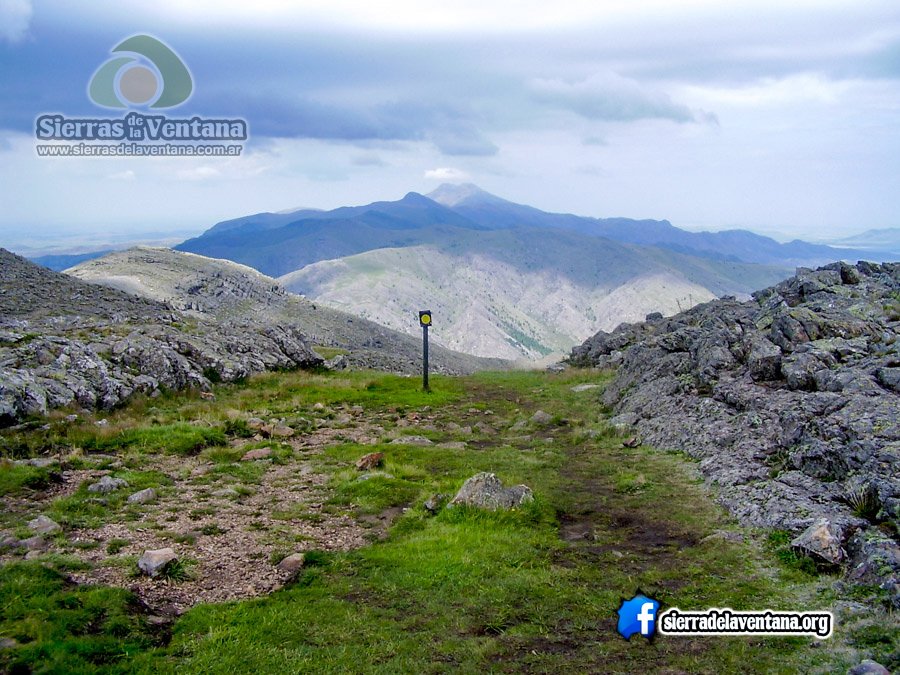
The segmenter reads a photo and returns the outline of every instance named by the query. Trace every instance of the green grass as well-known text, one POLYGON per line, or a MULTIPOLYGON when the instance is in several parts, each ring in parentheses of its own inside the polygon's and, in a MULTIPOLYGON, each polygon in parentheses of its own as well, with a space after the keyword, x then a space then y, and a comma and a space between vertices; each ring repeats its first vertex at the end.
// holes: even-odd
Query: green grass
POLYGON ((13 639, 20 645, 14 649, 0 650, 0 672, 12 672, 81 673, 95 672, 102 668, 113 668, 133 655, 153 645, 153 639, 144 621, 135 611, 135 599, 127 590, 73 585, 58 570, 36 563, 12 563, 0 567, 0 635, 13 639))
POLYGON ((205 427, 179 422, 178 423, 129 429, 110 437, 96 436, 84 438, 83 446, 86 450, 104 452, 134 449, 144 452, 166 452, 183 456, 196 454, 204 448, 225 443, 226 437, 223 429, 205 427))
MULTIPOLYGON (((615 632, 615 608, 639 588, 667 605, 689 610, 721 605, 741 609, 811 609, 825 606, 834 596, 816 592, 829 577, 803 569, 803 563, 788 560, 784 533, 739 543, 703 537, 735 525, 712 500, 690 461, 648 447, 622 448, 622 438, 606 425, 594 397, 569 391, 575 383, 608 381, 610 375, 577 370, 559 375, 530 372, 489 373, 462 379, 434 378, 432 394, 423 393, 415 379, 365 373, 315 374, 290 372, 252 378, 243 386, 216 387, 218 410, 205 401, 171 397, 154 403, 153 415, 163 427, 201 418, 224 430, 226 420, 246 415, 297 417, 319 402, 333 408, 361 404, 381 422, 429 406, 436 431, 424 433, 435 441, 457 440, 447 425, 473 426, 481 420, 497 431, 466 437, 467 449, 338 443, 305 458, 329 477, 330 496, 323 512, 371 515, 407 506, 380 540, 354 552, 307 552, 305 568, 289 587, 255 600, 194 607, 177 620, 170 643, 153 647, 142 633, 140 615, 127 609, 127 595, 106 598, 130 631, 118 637, 120 658, 103 662, 108 669, 142 673, 321 672, 421 673, 446 672, 709 672, 845 670, 849 664, 825 649, 811 649, 807 640, 776 638, 670 638, 622 640, 615 632), (525 483, 535 491, 535 501, 516 511, 494 513, 455 506, 431 516, 422 505, 433 493, 453 494, 468 476, 492 470, 507 484, 525 483), (385 452, 384 468, 365 481, 354 465, 358 457, 373 451, 385 452), (527 419, 540 407, 558 422, 545 428, 509 429, 516 420, 527 419)), ((256 484, 264 492, 262 462, 238 462, 240 451, 214 445, 201 451, 214 467, 195 482, 256 484)), ((298 504, 269 514, 282 522, 269 529, 274 549, 266 553, 273 565, 291 549, 295 523, 323 518, 298 504)), ((6 656, 31 667, 40 662, 37 649, 67 653, 70 635, 46 630, 6 656)), ((50 515, 69 516, 66 524, 103 519, 83 489, 54 503, 50 515)), ((862 628, 853 634, 859 648, 883 655, 891 646, 891 632, 862 628)), ((146 431, 147 408, 136 407, 110 421, 124 438, 131 423, 146 431)), ((118 472, 133 484, 124 495, 165 477, 118 472)), ((194 572, 189 561, 165 583, 181 581, 194 572)), ((114 514, 123 507, 117 493, 103 509, 114 514)), ((189 505, 198 520, 210 515, 209 506, 189 505)), ((72 659, 73 670, 89 670, 94 662, 72 659)), ((203 525, 203 536, 220 535, 220 526, 203 525)), ((0 635, 16 636, 0 622, 0 635)), ((45 620, 62 623, 57 614, 48 613, 45 620)), ((102 620, 91 625, 105 636, 102 620)), ((64 598, 76 591, 61 589, 64 598)))
POLYGON ((112 476, 126 480, 129 485, 107 494, 89 493, 88 488, 92 481, 86 481, 72 494, 55 499, 49 506, 48 515, 60 525, 71 527, 96 527, 117 517, 127 508, 126 503, 127 497, 135 492, 148 488, 159 488, 171 484, 172 480, 159 471, 132 471, 125 470, 113 472, 112 476))
POLYGON ((50 485, 50 472, 45 468, 34 467, 29 465, 17 465, 6 462, 0 462, 0 497, 29 490, 44 490, 50 485))

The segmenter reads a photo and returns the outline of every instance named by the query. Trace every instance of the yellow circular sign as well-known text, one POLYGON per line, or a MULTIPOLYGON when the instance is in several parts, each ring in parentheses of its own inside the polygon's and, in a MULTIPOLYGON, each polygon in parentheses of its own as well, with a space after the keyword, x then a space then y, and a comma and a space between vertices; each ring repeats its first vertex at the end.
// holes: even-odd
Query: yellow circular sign
POLYGON ((420 319, 421 323, 424 325, 429 325, 431 322, 431 316, 428 314, 424 314, 420 319))

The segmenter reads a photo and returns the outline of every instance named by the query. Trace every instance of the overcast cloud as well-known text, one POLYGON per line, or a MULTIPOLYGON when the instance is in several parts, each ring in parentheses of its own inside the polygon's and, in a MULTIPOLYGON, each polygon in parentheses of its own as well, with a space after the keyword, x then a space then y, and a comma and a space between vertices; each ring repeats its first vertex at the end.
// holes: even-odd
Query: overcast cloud
POLYGON ((0 0, 0 246, 71 233, 202 230, 220 219, 305 205, 325 208, 401 197, 410 190, 427 192, 443 181, 471 181, 503 197, 547 209, 597 216, 667 218, 678 226, 713 229, 737 227, 811 238, 900 225, 900 205, 894 195, 900 182, 900 5, 894 0, 793 2, 688 0, 684 2, 507 2, 411 0, 381 4, 344 0, 328 3, 267 0, 253 3, 224 1, 84 3, 0 0), (171 114, 244 117, 253 137, 240 159, 37 159, 33 139, 34 117, 49 111, 74 116, 107 115, 86 98, 87 82, 118 41, 133 33, 150 33, 169 43, 187 63, 196 82, 193 97, 171 114))

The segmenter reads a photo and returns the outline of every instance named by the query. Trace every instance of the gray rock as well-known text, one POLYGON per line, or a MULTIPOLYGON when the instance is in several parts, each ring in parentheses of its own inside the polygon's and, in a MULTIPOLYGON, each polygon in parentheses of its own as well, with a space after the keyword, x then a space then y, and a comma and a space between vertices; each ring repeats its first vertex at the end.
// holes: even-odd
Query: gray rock
POLYGON ((14 639, 6 637, 0 637, 0 650, 13 649, 17 647, 19 643, 14 639))
POLYGON ((601 385, 585 383, 583 384, 576 385, 571 388, 571 392, 579 393, 590 390, 599 388, 601 385))
POLYGON ((505 488, 500 480, 494 473, 481 472, 467 479, 449 505, 464 505, 493 510, 502 509, 512 509, 533 500, 532 490, 525 485, 521 485, 505 488))
POLYGON ((877 370, 876 375, 878 382, 885 388, 897 393, 900 393, 900 367, 884 367, 877 370))
POLYGON ((241 457, 241 461, 252 461, 271 458, 273 451, 270 447, 266 447, 264 448, 258 448, 248 451, 241 457))
POLYGON ((826 517, 816 521, 797 537, 791 541, 791 546, 828 563, 838 565, 846 560, 847 555, 842 546, 844 535, 843 530, 826 517))
POLYGON ((764 337, 760 336, 753 340, 747 362, 750 374, 753 379, 759 381, 776 380, 781 374, 782 349, 764 337))
MULTIPOLYGON (((572 351, 570 362, 579 366, 618 367, 615 379, 603 389, 602 403, 612 409, 614 423, 628 422, 645 442, 659 448, 680 450, 695 458, 704 477, 716 486, 717 499, 744 525, 802 532, 824 517, 844 536, 852 531, 877 532, 871 521, 876 516, 859 517, 848 498, 849 480, 876 487, 881 517, 896 527, 900 522, 900 329, 887 298, 900 294, 900 265, 861 262, 851 267, 839 262, 816 270, 800 270, 790 279, 753 294, 753 301, 720 298, 664 320, 622 325, 610 333, 600 332, 572 351), (781 365, 775 371, 777 350, 781 352, 781 365)), ((870 560, 857 575, 894 593, 896 579, 889 552, 870 542, 856 551, 849 541, 823 549, 834 560, 844 546, 851 559, 842 569, 853 576, 855 563, 870 560)))
POLYGON ((114 478, 110 476, 103 476, 100 480, 88 486, 88 491, 94 493, 105 494, 114 492, 122 488, 128 487, 128 483, 126 480, 119 478, 114 478))
POLYGON ((8 533, 0 533, 0 551, 3 551, 7 549, 17 549, 22 547, 18 538, 8 533))
POLYGON ((235 488, 231 487, 227 487, 222 489, 214 491, 212 496, 223 498, 239 498, 241 495, 235 488))
POLYGON ((464 450, 468 447, 466 442, 460 441, 451 441, 447 442, 444 442, 437 444, 437 447, 441 449, 452 450, 464 450))
POLYGON ((305 558, 305 553, 294 553, 283 558, 276 566, 279 571, 288 576, 288 578, 294 578, 304 566, 305 558))
POLYGON ((168 566, 179 558, 171 547, 154 550, 146 550, 142 555, 138 561, 138 568, 145 574, 151 577, 156 577, 163 573, 168 566))
POLYGON ((865 659, 857 665, 849 669, 848 675, 890 675, 890 671, 885 667, 877 662, 869 659, 865 659))
POLYGON ((350 362, 346 355, 340 354, 324 362, 324 367, 329 370, 336 371, 345 370, 350 366, 350 362))
POLYGON ((18 541, 19 546, 29 551, 44 551, 49 548, 49 544, 41 535, 37 535, 18 541))
POLYGON ((430 496, 424 503, 424 507, 429 513, 434 514, 438 512, 447 499, 447 495, 440 493, 430 496))
POLYGON ((815 387, 815 376, 818 371, 823 369, 824 365, 814 356, 808 353, 797 353, 783 360, 781 371, 790 389, 797 390, 813 391, 815 387))
POLYGON ((61 531, 61 526, 50 518, 42 514, 28 522, 28 527, 34 532, 39 535, 47 535, 56 533, 61 531))
POLYGON ((138 504, 144 504, 156 501, 158 495, 155 489, 151 488, 148 488, 134 493, 127 498, 127 503, 138 504))
POLYGON ((530 421, 534 424, 540 426, 546 426, 552 423, 553 417, 549 414, 542 410, 538 410, 531 416, 530 421))
POLYGON ((391 441, 391 444, 396 445, 430 446, 434 444, 430 439, 419 435, 411 435, 409 436, 402 436, 391 441))

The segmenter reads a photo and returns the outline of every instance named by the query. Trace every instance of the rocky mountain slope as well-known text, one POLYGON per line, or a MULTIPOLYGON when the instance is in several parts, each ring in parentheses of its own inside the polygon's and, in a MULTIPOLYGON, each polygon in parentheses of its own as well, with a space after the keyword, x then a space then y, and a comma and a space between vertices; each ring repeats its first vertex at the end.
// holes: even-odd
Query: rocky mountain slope
MULTIPOLYGON (((402 334, 352 314, 334 310, 289 292, 275 280, 251 268, 225 260, 218 260, 164 248, 136 247, 86 262, 68 270, 69 275, 162 302, 198 320, 239 321, 265 325, 297 325, 313 346, 342 352, 348 365, 357 368, 368 368, 405 373, 419 373, 421 366, 421 337, 402 334)), ((437 372, 460 374, 486 368, 505 368, 509 364, 498 359, 480 359, 436 346, 430 353, 430 365, 437 372)), ((405 317, 406 323, 418 329, 417 313, 413 310, 405 317)))
POLYGON ((450 250, 429 246, 382 249, 340 259, 313 264, 278 279, 288 289, 303 294, 318 303, 349 311, 397 330, 417 331, 407 318, 423 307, 435 311, 434 340, 444 346, 475 355, 535 360, 553 353, 562 354, 598 329, 611 329, 623 320, 637 320, 653 310, 671 314, 724 293, 740 292, 756 281, 762 286, 783 277, 780 272, 765 267, 723 263, 624 245, 601 239, 586 240, 570 233, 559 233, 550 247, 539 230, 488 231, 460 238, 450 250))
POLYGON ((852 581, 880 585, 900 607, 900 313, 900 264, 859 262, 855 267, 840 262, 814 270, 802 269, 794 277, 754 295, 752 301, 714 300, 668 319, 657 316, 636 324, 623 324, 611 333, 600 332, 572 351, 572 363, 618 368, 616 379, 604 394, 604 402, 618 413, 614 423, 637 427, 643 438, 659 448, 683 451, 697 458, 706 477, 718 487, 720 500, 744 523, 788 530, 797 535, 795 545, 830 563, 845 566, 852 581))
MULTIPOLYGON (((411 373, 419 367, 419 344, 413 339, 361 321, 361 328, 352 326, 356 319, 327 310, 306 328, 300 311, 289 321, 276 321, 258 308, 278 304, 278 298, 288 295, 270 280, 261 282, 270 294, 251 284, 244 285, 215 270, 202 283, 197 276, 169 269, 170 279, 182 278, 195 293, 176 306, 192 310, 185 313, 145 292, 146 298, 47 270, 0 248, 0 424, 8 424, 30 414, 44 414, 50 409, 68 406, 112 408, 136 392, 152 394, 160 389, 209 388, 211 381, 232 381, 266 369, 321 365, 324 359, 312 349, 312 343, 354 347, 346 358, 351 363, 411 373), (217 315, 200 311, 207 300, 221 312, 217 315), (242 303, 252 309, 242 312, 234 308, 242 303)), ((436 370, 469 371, 478 365, 475 359, 439 350, 434 359, 436 370)), ((309 303, 284 300, 282 317, 309 303)), ((134 275, 142 277, 135 260, 126 263, 134 275)), ((152 261, 159 259, 145 250, 136 254, 152 261)), ((305 308, 307 316, 319 312, 311 306, 305 308)), ((153 285, 152 276, 142 282, 153 285)), ((119 267, 117 277, 125 276, 119 267)))

